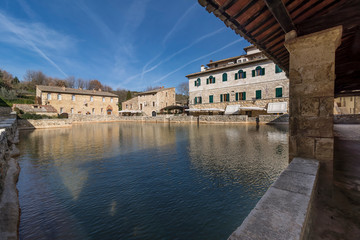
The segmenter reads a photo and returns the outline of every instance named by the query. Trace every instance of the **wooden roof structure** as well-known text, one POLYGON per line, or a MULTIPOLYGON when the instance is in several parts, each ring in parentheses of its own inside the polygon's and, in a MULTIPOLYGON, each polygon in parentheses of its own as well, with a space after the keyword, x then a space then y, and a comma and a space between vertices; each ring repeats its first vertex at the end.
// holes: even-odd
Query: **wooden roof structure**
POLYGON ((298 36, 302 36, 337 26, 342 25, 343 29, 342 42, 336 52, 336 64, 335 71, 336 75, 335 86, 335 95, 356 94, 360 94, 360 0, 197 0, 210 14, 211 12, 237 33, 261 50, 268 57, 281 67, 284 71, 288 73, 289 67, 289 54, 284 45, 286 33, 295 30, 298 36))

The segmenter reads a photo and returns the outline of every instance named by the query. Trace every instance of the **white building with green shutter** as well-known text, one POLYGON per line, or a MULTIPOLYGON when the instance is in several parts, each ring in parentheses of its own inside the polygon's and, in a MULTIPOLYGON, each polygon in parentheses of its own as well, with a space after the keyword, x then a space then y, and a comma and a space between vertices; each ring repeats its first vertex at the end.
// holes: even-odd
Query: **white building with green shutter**
POLYGON ((217 61, 210 61, 207 65, 207 67, 201 66, 201 71, 186 76, 189 80, 189 104, 190 109, 224 109, 229 105, 240 105, 240 109, 244 109, 244 114, 252 115, 250 110, 267 109, 268 103, 279 102, 288 102, 289 90, 289 81, 284 72, 273 62, 252 45, 244 49, 247 54, 217 61))

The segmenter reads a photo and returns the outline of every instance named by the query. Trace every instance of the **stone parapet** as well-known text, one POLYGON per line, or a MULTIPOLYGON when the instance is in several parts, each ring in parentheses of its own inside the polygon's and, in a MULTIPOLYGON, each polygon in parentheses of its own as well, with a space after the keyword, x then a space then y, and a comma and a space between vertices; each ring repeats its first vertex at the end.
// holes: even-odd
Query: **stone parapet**
POLYGON ((360 124, 360 114, 349 114, 347 115, 334 115, 334 124, 360 124))
POLYGON ((273 240, 292 239, 307 239, 311 223, 312 207, 312 203, 315 197, 319 167, 319 162, 316 160, 300 158, 294 158, 285 170, 281 174, 274 184, 270 187, 254 208, 243 222, 242 225, 235 230, 228 239, 231 240, 236 240, 240 239, 244 240, 265 239, 273 240))
POLYGON ((18 137, 17 122, 15 117, 10 115, 6 117, 2 116, 0 119, 0 239, 18 239, 18 229, 20 217, 20 213, 18 196, 18 192, 16 186, 20 170, 18 163, 14 158, 20 154, 15 144, 18 143, 18 137))

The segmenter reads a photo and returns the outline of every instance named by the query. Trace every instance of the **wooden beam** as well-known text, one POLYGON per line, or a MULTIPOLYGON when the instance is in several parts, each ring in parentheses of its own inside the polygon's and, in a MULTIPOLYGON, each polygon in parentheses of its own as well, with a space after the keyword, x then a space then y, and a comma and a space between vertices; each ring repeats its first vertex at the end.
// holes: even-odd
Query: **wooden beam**
POLYGON ((281 0, 264 0, 265 4, 267 5, 269 10, 280 25, 284 32, 287 33, 293 30, 296 30, 295 26, 286 8, 281 0))
POLYGON ((327 29, 333 27, 337 26, 342 25, 344 29, 349 28, 360 25, 360 0, 348 0, 346 3, 337 9, 327 14, 323 15, 314 15, 314 17, 308 19, 295 26, 298 28, 298 36, 306 35, 312 33, 327 29))

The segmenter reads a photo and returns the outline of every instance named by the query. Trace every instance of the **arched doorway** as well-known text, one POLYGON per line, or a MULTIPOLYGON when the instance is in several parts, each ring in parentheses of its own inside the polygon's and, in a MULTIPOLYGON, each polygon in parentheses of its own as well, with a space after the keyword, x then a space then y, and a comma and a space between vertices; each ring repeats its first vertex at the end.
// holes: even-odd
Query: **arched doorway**
POLYGON ((152 111, 152 116, 155 117, 156 116, 156 112, 154 111, 152 111))
POLYGON ((107 115, 112 115, 113 108, 109 105, 108 105, 106 109, 107 113, 107 115))

